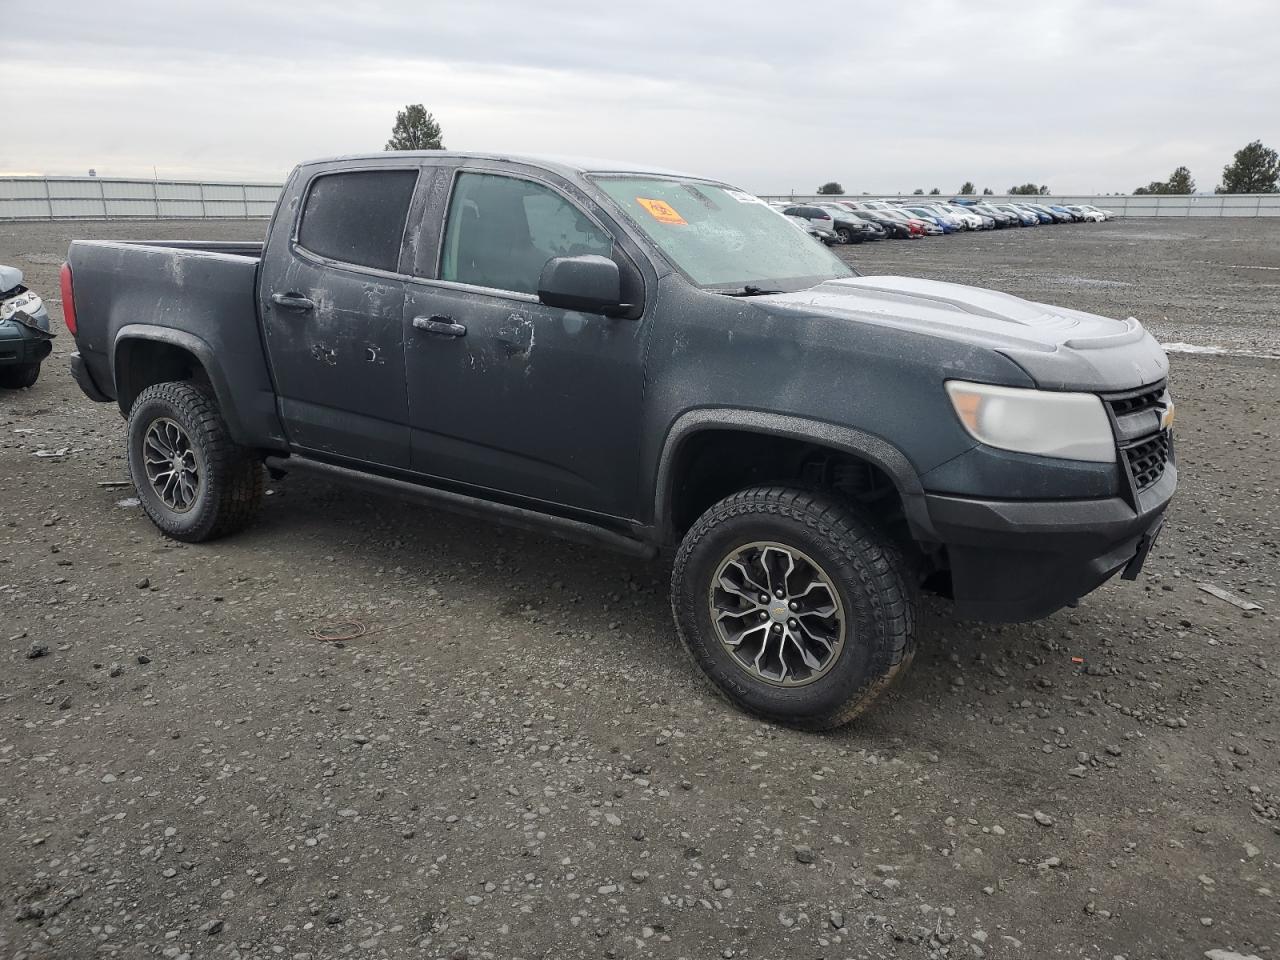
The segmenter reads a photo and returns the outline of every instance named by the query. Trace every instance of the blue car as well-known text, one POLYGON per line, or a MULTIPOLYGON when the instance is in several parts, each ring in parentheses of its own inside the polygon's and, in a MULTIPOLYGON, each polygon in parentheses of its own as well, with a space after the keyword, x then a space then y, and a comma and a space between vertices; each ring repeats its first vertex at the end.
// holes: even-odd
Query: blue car
POLYGON ((1019 204, 1020 208, 1025 210, 1037 217, 1041 224, 1050 224, 1056 222, 1056 217, 1045 208, 1039 205, 1027 204, 1019 204))
POLYGON ((956 232, 958 228, 954 224, 947 221, 940 217, 937 213, 921 207, 904 207, 902 208, 915 217, 933 223, 941 228, 942 234, 948 234, 956 232))
POLYGON ((1078 214, 1063 206, 1054 204, 1056 205, 1049 205, 1049 209, 1056 213, 1059 213, 1069 218, 1070 222, 1083 222, 1084 218, 1082 214, 1078 214))
POLYGON ((999 204, 994 204, 995 208, 1016 218, 1020 225, 1024 227, 1040 225, 1040 219, 1036 214, 1013 203, 1003 203, 999 204))

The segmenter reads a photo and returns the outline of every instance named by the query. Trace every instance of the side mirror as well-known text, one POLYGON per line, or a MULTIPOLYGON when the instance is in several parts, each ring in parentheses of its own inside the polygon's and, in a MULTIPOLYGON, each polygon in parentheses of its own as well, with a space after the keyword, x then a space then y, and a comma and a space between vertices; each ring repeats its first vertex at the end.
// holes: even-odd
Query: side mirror
POLYGON ((621 277, 618 265, 611 259, 598 255, 581 255, 568 257, 555 257, 547 261, 542 270, 538 285, 538 295, 541 302, 546 305, 590 313, 609 314, 625 309, 627 305, 621 302, 621 277))

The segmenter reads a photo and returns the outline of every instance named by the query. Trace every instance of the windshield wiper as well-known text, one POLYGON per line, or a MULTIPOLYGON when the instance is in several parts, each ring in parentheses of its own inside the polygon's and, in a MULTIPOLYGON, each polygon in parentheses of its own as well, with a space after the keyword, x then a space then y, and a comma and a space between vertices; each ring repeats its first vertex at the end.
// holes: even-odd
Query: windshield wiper
POLYGON ((727 296, 734 297, 749 297, 784 293, 785 291, 774 289, 767 289, 754 285, 748 284, 740 288, 732 290, 718 290, 714 292, 727 296))

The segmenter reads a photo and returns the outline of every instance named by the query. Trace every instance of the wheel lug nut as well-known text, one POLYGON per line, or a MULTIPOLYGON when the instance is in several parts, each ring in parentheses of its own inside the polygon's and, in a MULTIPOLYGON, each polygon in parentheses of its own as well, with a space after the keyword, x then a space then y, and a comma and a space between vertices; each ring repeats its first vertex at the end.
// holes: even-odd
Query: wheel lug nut
POLYGON ((759 598, 760 603, 768 603, 769 599, 768 594, 761 594, 759 598))
POLYGON ((788 626, 793 628, 797 626, 797 622, 794 618, 788 621, 788 626))
POLYGON ((798 610, 798 606, 799 606, 797 601, 791 601, 789 606, 792 611, 798 610))
POLYGON ((781 629, 781 625, 779 624, 774 624, 772 628, 774 632, 779 632, 781 629))
POLYGON ((760 611, 759 618, 762 620, 768 619, 768 613, 764 611, 760 611))
POLYGON ((776 591, 776 596, 781 599, 784 595, 784 591, 780 589, 776 591))

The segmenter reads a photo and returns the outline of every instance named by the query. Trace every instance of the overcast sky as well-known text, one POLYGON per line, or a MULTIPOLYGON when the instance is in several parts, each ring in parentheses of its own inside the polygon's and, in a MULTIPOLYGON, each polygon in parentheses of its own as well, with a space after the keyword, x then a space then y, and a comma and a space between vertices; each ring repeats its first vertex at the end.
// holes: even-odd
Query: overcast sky
POLYGON ((1126 192, 1187 164, 1201 190, 1212 190, 1232 152, 1255 138, 1280 149, 1280 11, 1275 0, 930 0, 810 3, 702 0, 572 3, 565 0, 472 0, 468 2, 143 2, 139 0, 0 0, 0 173, 135 175, 280 181, 299 159, 382 149, 399 106, 422 101, 442 124, 448 148, 624 158, 726 179, 756 192, 809 192, 831 178, 853 191, 956 190, 965 179, 1001 191, 1017 182, 1048 183, 1056 192, 1126 192))

